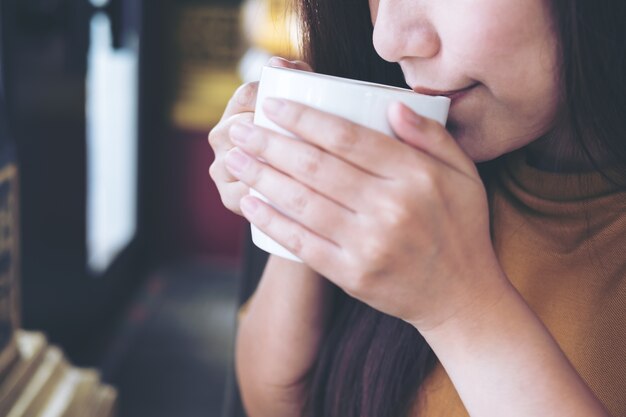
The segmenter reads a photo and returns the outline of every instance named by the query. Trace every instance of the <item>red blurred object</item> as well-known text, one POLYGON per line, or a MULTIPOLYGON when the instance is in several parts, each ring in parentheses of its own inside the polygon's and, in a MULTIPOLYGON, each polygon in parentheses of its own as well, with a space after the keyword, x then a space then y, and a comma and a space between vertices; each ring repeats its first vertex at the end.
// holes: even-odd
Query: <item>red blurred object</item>
POLYGON ((168 235, 171 239, 166 239, 164 243, 169 253, 181 256, 221 258, 238 262, 242 255, 244 231, 247 224, 244 219, 230 212, 223 206, 217 189, 207 172, 215 156, 207 140, 208 133, 202 132, 174 131, 171 145, 172 153, 168 155, 166 165, 171 167, 169 178, 165 177, 162 199, 166 202, 166 215, 164 228, 170 229, 168 235))

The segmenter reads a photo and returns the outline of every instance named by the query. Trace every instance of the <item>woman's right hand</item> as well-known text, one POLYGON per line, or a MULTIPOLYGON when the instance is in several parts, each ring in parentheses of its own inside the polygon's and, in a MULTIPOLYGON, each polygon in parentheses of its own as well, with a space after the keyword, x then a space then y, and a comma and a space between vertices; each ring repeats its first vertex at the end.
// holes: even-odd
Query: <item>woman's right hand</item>
MULTIPOLYGON (((226 156, 235 146, 230 138, 230 127, 239 122, 253 122, 258 86, 258 81, 244 84, 238 88, 229 101, 220 121, 210 132, 208 138, 209 143, 215 154, 215 158, 209 169, 210 176, 216 185, 222 201, 225 207, 236 214, 241 215, 240 204, 240 199, 249 193, 249 187, 230 174, 225 165, 226 156)), ((307 71, 313 71, 309 65, 301 61, 290 61, 274 56, 267 64, 272 66, 296 69, 307 71)))

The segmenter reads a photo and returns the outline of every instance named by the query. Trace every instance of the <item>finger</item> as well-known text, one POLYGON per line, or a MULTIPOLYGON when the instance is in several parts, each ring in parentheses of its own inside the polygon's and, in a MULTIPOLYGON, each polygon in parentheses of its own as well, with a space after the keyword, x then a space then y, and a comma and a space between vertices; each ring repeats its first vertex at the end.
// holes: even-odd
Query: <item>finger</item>
POLYGON ((240 203, 241 199, 249 194, 249 187, 245 184, 239 181, 227 184, 223 184, 218 187, 219 192, 222 203, 227 209, 235 213, 235 214, 242 215, 240 207, 240 203))
POLYGON ((256 126, 250 123, 236 123, 230 129, 231 140, 240 148, 250 155, 260 158, 273 167, 315 190, 326 197, 354 211, 365 204, 367 196, 362 192, 363 188, 373 189, 378 178, 307 142, 294 139, 264 128, 256 126))
POLYGON ((241 122, 252 122, 254 118, 254 113, 248 112, 236 114, 216 125, 210 132, 208 136, 208 140, 217 158, 221 154, 233 148, 233 144, 229 135, 229 129, 234 123, 241 122))
MULTIPOLYGON (((258 90, 258 81, 242 84, 235 92, 229 101, 223 114, 221 120, 223 120, 235 114, 245 112, 254 112, 258 90)), ((298 60, 294 61, 290 61, 279 57, 273 57, 269 60, 268 65, 301 70, 306 71, 313 71, 312 67, 306 63, 298 60)))
POLYGON ((260 230, 273 239, 314 269, 323 274, 330 271, 338 265, 344 256, 342 248, 333 242, 323 238, 300 224, 290 219, 268 204, 257 198, 250 196, 246 196, 241 201, 241 209, 244 216, 260 230))
POLYGON ((265 197, 282 212, 292 219, 303 225, 320 236, 337 243, 345 224, 350 224, 350 219, 354 217, 354 213, 344 207, 337 204, 297 181, 235 148, 227 156, 226 160, 228 168, 244 183, 257 191, 265 197))
POLYGON ((271 58, 267 64, 274 67, 280 67, 285 68, 296 69, 304 71, 313 72, 313 68, 307 63, 303 61, 298 60, 290 61, 286 59, 277 56, 271 58))
POLYGON ((226 184, 240 181, 226 168, 222 157, 218 160, 214 161, 209 168, 209 174, 212 180, 218 185, 223 183, 226 184))
POLYGON ((246 83, 238 88, 230 99, 220 121, 227 119, 235 114, 247 112, 254 112, 256 104, 258 89, 258 81, 246 83))
POLYGON ((293 133, 297 136, 375 175, 388 179, 396 171, 398 163, 404 160, 406 153, 406 148, 399 142, 381 133, 357 124, 338 116, 289 100, 267 98, 262 105, 266 115, 279 126, 293 133))
POLYGON ((223 204, 229 210, 241 215, 239 204, 241 198, 249 193, 249 187, 240 181, 235 177, 225 168, 223 163, 218 164, 214 163, 209 169, 209 173, 217 189, 223 204))
POLYGON ((415 113, 409 108, 403 104, 398 102, 391 105, 388 114, 390 124, 395 133, 402 141, 440 161, 462 173, 474 176, 476 172, 475 164, 461 148, 450 134, 446 131, 444 127, 434 120, 423 117, 415 113))

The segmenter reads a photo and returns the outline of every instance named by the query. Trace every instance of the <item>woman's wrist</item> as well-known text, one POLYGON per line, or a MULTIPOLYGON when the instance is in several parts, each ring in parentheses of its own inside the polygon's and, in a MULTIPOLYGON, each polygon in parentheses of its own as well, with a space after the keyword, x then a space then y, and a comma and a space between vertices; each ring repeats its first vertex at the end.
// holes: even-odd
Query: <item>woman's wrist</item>
POLYGON ((603 407, 572 366, 556 341, 542 322, 513 286, 507 280, 488 294, 472 309, 466 309, 436 327, 420 331, 437 356, 454 385, 470 415, 493 416, 507 415, 511 417, 537 415, 597 416, 608 417, 603 407))
POLYGON ((276 320, 290 322, 302 314, 305 319, 312 322, 319 322, 320 327, 324 325, 327 314, 326 310, 332 294, 332 284, 318 273, 303 263, 293 261, 274 255, 270 255, 260 282, 254 297, 260 300, 254 300, 264 305, 264 309, 273 311, 276 320))
POLYGON ((472 332, 474 327, 487 325, 492 317, 501 314, 501 306, 513 302, 520 302, 525 303, 508 279, 502 273, 500 277, 481 287, 475 286, 472 293, 468 292, 463 294, 459 303, 455 304, 451 301, 447 313, 440 313, 440 318, 423 323, 411 323, 425 338, 441 339, 452 339, 457 340, 461 334, 467 331, 472 332))
POLYGON ((435 337, 442 337, 447 334, 452 338, 457 338, 458 332, 479 321, 498 305, 502 297, 509 297, 517 294, 494 254, 493 256, 481 256, 479 261, 472 264, 467 262, 458 264, 466 266, 459 271, 447 271, 446 277, 438 278, 432 278, 448 284, 444 290, 435 291, 428 297, 422 297, 427 301, 423 304, 416 302, 412 318, 404 319, 425 336, 431 334, 435 337))
POLYGON ((318 273, 305 264, 304 263, 291 260, 272 254, 270 254, 266 265, 266 269, 269 268, 296 274, 301 275, 307 278, 312 277, 321 277, 318 273))

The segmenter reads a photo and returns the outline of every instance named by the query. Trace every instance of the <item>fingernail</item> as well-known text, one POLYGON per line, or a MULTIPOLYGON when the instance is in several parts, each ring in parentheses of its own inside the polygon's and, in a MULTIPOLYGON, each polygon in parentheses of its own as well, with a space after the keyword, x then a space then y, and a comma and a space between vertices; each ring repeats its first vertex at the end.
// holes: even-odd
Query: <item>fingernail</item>
POLYGON ((278 115, 281 110, 284 106, 284 104, 285 104, 283 100, 271 98, 266 98, 263 104, 263 108, 265 112, 270 114, 277 115, 278 115))
POLYGON ((248 196, 245 196, 240 202, 240 207, 242 211, 246 214, 250 215, 254 214, 257 210, 259 206, 259 203, 256 198, 248 196))
POLYGON ((241 144, 245 144, 249 142, 249 138, 254 129, 253 125, 247 122, 241 122, 233 125, 230 129, 230 135, 232 140, 236 143, 241 144))
POLYGON ((236 172, 242 172, 250 162, 250 158, 242 152, 237 149, 238 148, 233 148, 226 156, 226 165, 236 172))
POLYGON ((271 57, 268 63, 271 66, 279 66, 290 63, 289 61, 285 59, 280 57, 274 56, 275 57, 271 57))

